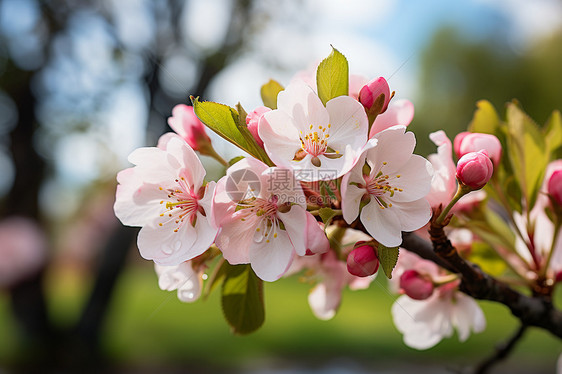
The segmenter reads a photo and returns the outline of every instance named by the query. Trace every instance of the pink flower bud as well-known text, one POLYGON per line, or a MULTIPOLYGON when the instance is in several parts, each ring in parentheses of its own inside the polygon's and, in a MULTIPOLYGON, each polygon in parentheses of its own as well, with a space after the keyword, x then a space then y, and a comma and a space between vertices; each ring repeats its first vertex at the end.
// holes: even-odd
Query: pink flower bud
POLYGON ((172 111, 172 117, 168 117, 168 125, 191 146, 194 150, 199 151, 208 146, 211 141, 205 131, 205 126, 197 117, 192 106, 188 106, 184 104, 177 104, 172 111))
POLYGON ((477 152, 471 152, 466 154, 460 158, 457 164, 456 176, 459 182, 475 190, 482 188, 490 179, 493 173, 493 165, 485 150, 481 150, 477 152))
POLYGON ((359 100, 367 110, 371 109, 376 104, 378 99, 380 95, 384 95, 384 101, 381 103, 377 103, 380 108, 377 114, 385 112, 388 106, 391 96, 390 90, 389 86, 387 82, 382 76, 371 81, 364 86, 362 88, 359 93, 359 100))
POLYGON ((379 265, 379 261, 375 250, 372 246, 368 245, 362 245, 352 250, 349 254, 347 258, 347 268, 350 274, 360 277, 364 277, 372 275, 378 270, 379 265))
POLYGON ((492 161, 495 167, 497 166, 501 159, 502 151, 502 147, 500 142, 496 136, 489 134, 479 133, 461 132, 454 138, 454 147, 456 155, 459 159, 466 154, 470 152, 476 152, 483 149, 487 151, 488 156, 492 161))
POLYGON ((259 136, 258 132, 258 128, 259 122, 262 116, 267 112, 271 111, 270 107, 260 106, 253 111, 248 114, 246 118, 246 122, 248 129, 258 144, 259 146, 263 148, 263 142, 259 136))
POLYGON ((562 206, 562 170, 555 170, 551 175, 547 185, 547 189, 548 193, 551 197, 558 205, 562 206))
POLYGON ((400 287, 403 292, 408 296, 413 299, 418 300, 424 300, 428 298, 433 294, 434 286, 432 281, 428 278, 423 276, 415 270, 407 270, 400 276, 400 287))

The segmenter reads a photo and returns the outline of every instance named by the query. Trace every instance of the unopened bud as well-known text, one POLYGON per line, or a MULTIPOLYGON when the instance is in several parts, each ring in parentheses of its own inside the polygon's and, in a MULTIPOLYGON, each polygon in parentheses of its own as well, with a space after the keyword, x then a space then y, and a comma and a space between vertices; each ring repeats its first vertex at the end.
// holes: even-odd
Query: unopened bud
POLYGON ((379 261, 375 249, 370 245, 361 245, 350 252, 347 258, 347 268, 350 274, 360 277, 364 277, 372 275, 377 271, 379 266, 379 261))
POLYGON ((429 278, 425 277, 419 273, 415 270, 407 270, 401 275, 400 280, 400 287, 403 292, 408 296, 413 299, 418 300, 424 300, 430 297, 433 293, 434 287, 433 282, 429 278))
POLYGON ((548 181, 547 187, 547 191, 551 198, 553 202, 557 203, 560 206, 562 206, 562 170, 555 170, 551 175, 548 181))
POLYGON ((197 117, 192 106, 188 106, 184 104, 179 104, 174 107, 172 111, 172 117, 168 117, 168 125, 192 147, 195 150, 200 152, 208 148, 211 142, 211 141, 205 131, 205 126, 197 117))
POLYGON ((460 132, 454 139, 454 147, 456 155, 459 159, 466 154, 472 152, 476 152, 480 150, 485 150, 495 166, 497 166, 501 159, 502 151, 502 147, 500 141, 495 135, 480 133, 460 132))
POLYGON ((474 190, 482 188, 490 179, 493 173, 493 165, 490 159, 487 155, 486 151, 481 150, 477 152, 471 152, 466 154, 460 158, 457 164, 456 176, 459 182, 464 185, 469 187, 474 190))
POLYGON ((385 112, 391 99, 391 95, 389 86, 387 82, 382 76, 371 81, 364 86, 362 88, 359 93, 359 100, 364 107, 369 111, 375 110, 377 115, 378 114, 385 112))

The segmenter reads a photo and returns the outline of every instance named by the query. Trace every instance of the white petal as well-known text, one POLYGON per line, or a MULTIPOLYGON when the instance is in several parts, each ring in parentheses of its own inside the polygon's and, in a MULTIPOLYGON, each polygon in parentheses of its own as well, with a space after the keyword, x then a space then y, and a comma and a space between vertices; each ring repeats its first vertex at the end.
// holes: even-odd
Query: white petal
POLYGON ((476 333, 482 332, 486 326, 486 322, 485 317, 481 309, 474 299, 459 292, 455 293, 456 304, 454 306, 452 317, 453 317, 453 323, 456 327, 458 332, 459 340, 463 342, 468 339, 471 330, 476 333))
POLYGON ((175 265, 195 257, 202 253, 209 248, 192 248, 193 243, 195 242, 196 236, 191 234, 190 230, 187 230, 186 226, 191 226, 186 224, 177 232, 173 231, 176 226, 172 219, 170 222, 160 226, 156 223, 145 225, 139 232, 137 243, 141 256, 146 259, 152 260, 162 265, 175 265), (187 235, 184 234, 188 231, 187 235))
POLYGON ((356 219, 359 214, 359 209, 361 200, 366 191, 364 189, 360 188, 355 185, 349 184, 349 180, 351 176, 351 173, 345 176, 342 180, 341 188, 342 200, 342 211, 344 219, 349 225, 356 219))
POLYGON ((416 200, 424 197, 430 192, 433 169, 429 161, 418 155, 412 155, 403 167, 396 171, 395 174, 391 175, 391 187, 400 188, 404 191, 395 192, 392 200, 404 202, 416 200), (393 177, 400 174, 400 178, 393 177))
POLYGON ((398 213, 396 209, 390 208, 381 209, 373 197, 370 202, 363 208, 360 214, 361 221, 366 229, 373 238, 380 243, 388 247, 394 247, 399 246, 402 242, 401 231, 401 224, 397 215, 398 213))
POLYGON ((407 126, 411 123, 414 115, 414 105, 408 100, 403 99, 401 100, 395 100, 391 101, 387 109, 384 113, 377 116, 373 125, 370 131, 370 137, 390 127, 398 125, 407 126))
POLYGON ((397 209, 398 211, 396 214, 400 221, 401 231, 411 232, 424 226, 430 220, 432 213, 429 203, 423 198, 415 201, 402 203, 398 202, 393 203, 392 207, 384 210, 397 209))
POLYGON ((250 263, 257 276, 263 280, 268 281, 274 281, 280 278, 288 269, 292 260, 294 252, 293 246, 287 233, 284 230, 276 229, 277 237, 270 236, 270 238, 259 243, 252 243, 249 253, 250 263))
POLYGON ((328 143, 331 147, 340 151, 345 149, 346 145, 350 145, 354 149, 358 150, 367 142, 368 122, 367 116, 363 107, 359 102, 348 96, 341 96, 331 100, 326 103, 326 110, 329 112, 331 128, 329 132, 330 136, 328 143))
POLYGON ((278 216, 285 226, 286 232, 288 234, 297 255, 302 256, 306 255, 306 230, 307 224, 306 211, 299 206, 292 206, 290 210, 286 213, 278 212, 278 216))
POLYGON ((341 292, 339 295, 340 300, 330 300, 330 296, 328 292, 324 283, 319 283, 313 288, 309 294, 308 299, 309 304, 315 316, 319 319, 324 320, 328 320, 334 317, 335 315, 341 299, 341 292))
POLYGON ((374 139, 379 139, 376 146, 367 151, 367 159, 377 167, 381 166, 385 162, 387 163, 382 170, 386 174, 390 174, 399 170, 403 167, 410 158, 415 147, 416 141, 413 132, 405 132, 406 127, 400 126, 394 126, 375 135, 374 139))
POLYGON ((298 81, 288 85, 285 90, 279 93, 278 98, 278 110, 284 111, 292 118, 297 130, 306 131, 311 124, 315 127, 322 126, 326 126, 329 122, 329 117, 328 112, 315 92, 310 87, 303 83, 298 81))
POLYGON ((156 147, 138 148, 129 155, 129 161, 137 166, 136 171, 137 175, 146 183, 160 184, 166 181, 173 181, 177 176, 177 169, 170 165, 170 161, 166 152, 156 147))
POLYGON ((193 149, 182 139, 178 136, 172 138, 168 141, 166 151, 178 161, 182 169, 180 171, 178 176, 185 178, 189 186, 195 189, 195 193, 200 188, 203 182, 206 172, 200 160, 193 149))
POLYGON ((281 168, 273 167, 265 170, 260 177, 260 181, 262 185, 261 194, 265 199, 275 195, 278 199, 277 204, 280 205, 286 203, 296 204, 306 209, 306 199, 300 184, 294 177, 292 170, 281 168))
POLYGON ((260 137, 264 143, 264 147, 268 155, 276 165, 286 167, 290 165, 290 161, 295 157, 295 153, 301 148, 301 145, 298 131, 292 119, 286 112, 279 110, 274 110, 264 114, 260 120, 258 131, 260 137))

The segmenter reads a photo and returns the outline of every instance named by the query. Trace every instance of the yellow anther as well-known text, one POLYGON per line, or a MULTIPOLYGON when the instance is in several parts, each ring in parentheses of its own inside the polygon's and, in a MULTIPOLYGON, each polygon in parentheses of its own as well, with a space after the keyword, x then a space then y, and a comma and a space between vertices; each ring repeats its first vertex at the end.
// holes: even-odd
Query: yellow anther
POLYGON ((159 223, 159 226, 163 226, 163 224, 161 223, 159 223))
POLYGON ((161 187, 159 187, 159 190, 163 190, 163 188, 161 187))

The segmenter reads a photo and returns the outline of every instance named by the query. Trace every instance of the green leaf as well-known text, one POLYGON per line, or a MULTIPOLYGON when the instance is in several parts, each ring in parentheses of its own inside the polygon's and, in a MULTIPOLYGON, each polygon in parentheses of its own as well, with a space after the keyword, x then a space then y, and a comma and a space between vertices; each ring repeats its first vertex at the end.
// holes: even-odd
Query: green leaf
POLYGON ((237 127, 239 131, 242 135, 247 144, 247 152, 256 158, 260 160, 269 166, 274 166, 273 162, 272 162, 267 154, 263 148, 258 145, 255 139, 247 127, 246 122, 247 112, 243 108, 239 102, 236 106, 236 110, 235 115, 233 112, 233 116, 237 122, 237 127))
POLYGON ((248 334, 258 329, 263 324, 265 317, 265 311, 263 299, 263 281, 257 277, 251 268, 247 263, 242 265, 227 265, 226 274, 222 289, 222 302, 223 312, 227 321, 232 328, 233 333, 238 334, 248 334))
POLYGON ((508 129, 507 138, 507 154, 516 179, 521 188, 523 197, 529 210, 533 207, 543 178, 545 169, 549 159, 549 155, 546 150, 546 142, 538 126, 514 103, 509 103, 507 110, 508 129))
POLYGON ((550 157, 550 160, 556 159, 557 157, 551 154, 553 153, 562 146, 562 121, 560 111, 556 110, 555 109, 547 121, 544 128, 546 144, 547 144, 547 151, 550 157))
POLYGON ((241 113, 234 109, 226 105, 213 102, 200 102, 197 98, 191 97, 195 113, 200 120, 208 127, 220 136, 268 165, 273 167, 273 164, 263 149, 256 142, 247 128, 245 123, 246 113, 238 103, 238 107, 241 111, 241 113))
POLYGON ((319 215, 323 222, 326 228, 327 227, 328 227, 334 217, 338 215, 338 213, 332 209, 327 207, 324 207, 319 209, 319 215))
POLYGON ((265 106, 271 109, 277 109, 277 99, 279 92, 284 90, 283 86, 274 80, 271 80, 262 86, 260 92, 262 100, 265 106))
POLYGON ((222 283, 225 278, 227 269, 229 265, 222 256, 217 264, 205 285, 205 288, 203 292, 203 299, 205 301, 215 288, 222 283))
POLYGON ((489 101, 485 100, 481 100, 477 102, 477 109, 474 114, 473 118, 468 127, 470 132, 483 133, 499 136, 499 131, 500 119, 494 107, 489 101))
POLYGON ((238 156, 233 158, 228 161, 228 165, 229 167, 233 165, 239 161, 245 158, 244 156, 238 156))
POLYGON ((213 102, 200 102, 198 98, 191 97, 195 113, 200 120, 208 127, 220 136, 245 151, 247 147, 246 141, 240 132, 233 116, 234 109, 226 105, 213 102))
POLYGON ((399 247, 387 247, 379 243, 377 251, 378 258, 381 266, 384 272, 388 279, 392 279, 392 272, 397 263, 399 252, 399 247))
POLYGON ((332 47, 332 51, 330 55, 319 64, 316 77, 319 97, 324 105, 330 100, 336 97, 344 95, 348 95, 349 77, 349 71, 348 62, 344 55, 332 47))

